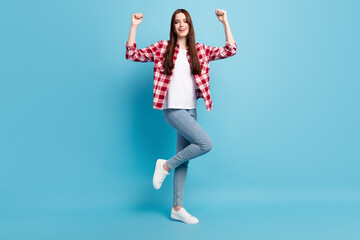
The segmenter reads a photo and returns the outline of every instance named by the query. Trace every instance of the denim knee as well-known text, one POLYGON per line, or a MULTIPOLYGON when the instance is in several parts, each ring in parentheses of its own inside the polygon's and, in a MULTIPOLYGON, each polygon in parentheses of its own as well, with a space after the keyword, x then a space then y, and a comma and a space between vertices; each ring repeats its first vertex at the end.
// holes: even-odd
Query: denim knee
POLYGON ((208 138, 204 138, 197 141, 196 144, 201 148, 204 153, 209 152, 212 148, 212 141, 210 137, 206 137, 208 138))

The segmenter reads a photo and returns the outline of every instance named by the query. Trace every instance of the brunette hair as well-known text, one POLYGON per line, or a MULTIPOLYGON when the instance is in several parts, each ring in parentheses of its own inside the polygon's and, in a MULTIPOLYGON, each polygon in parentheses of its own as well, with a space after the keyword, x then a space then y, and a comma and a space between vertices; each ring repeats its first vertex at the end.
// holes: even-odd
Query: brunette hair
POLYGON ((190 64, 191 72, 193 75, 201 73, 201 68, 199 60, 196 49, 195 40, 195 35, 191 17, 189 13, 184 9, 177 9, 173 14, 171 19, 170 32, 170 40, 169 40, 165 55, 164 70, 167 75, 171 75, 174 67, 173 59, 175 48, 177 41, 177 35, 175 27, 175 18, 176 14, 181 13, 185 15, 189 30, 186 41, 188 47, 188 51, 190 58, 190 64))

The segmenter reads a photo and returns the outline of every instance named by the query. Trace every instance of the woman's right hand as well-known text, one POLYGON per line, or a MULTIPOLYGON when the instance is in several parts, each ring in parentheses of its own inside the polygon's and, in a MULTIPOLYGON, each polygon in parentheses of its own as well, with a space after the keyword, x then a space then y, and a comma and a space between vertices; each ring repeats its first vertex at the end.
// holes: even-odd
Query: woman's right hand
POLYGON ((141 23, 143 18, 143 14, 141 13, 134 13, 136 14, 132 14, 132 20, 131 25, 136 26, 137 26, 141 23))

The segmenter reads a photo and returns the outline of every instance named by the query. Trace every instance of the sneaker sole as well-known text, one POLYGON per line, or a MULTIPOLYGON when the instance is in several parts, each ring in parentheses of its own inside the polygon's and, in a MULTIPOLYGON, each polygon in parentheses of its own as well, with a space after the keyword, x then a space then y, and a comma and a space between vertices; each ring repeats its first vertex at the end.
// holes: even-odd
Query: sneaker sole
POLYGON ((195 224, 199 223, 199 221, 197 222, 188 222, 178 218, 171 215, 170 217, 175 220, 188 224, 195 224))

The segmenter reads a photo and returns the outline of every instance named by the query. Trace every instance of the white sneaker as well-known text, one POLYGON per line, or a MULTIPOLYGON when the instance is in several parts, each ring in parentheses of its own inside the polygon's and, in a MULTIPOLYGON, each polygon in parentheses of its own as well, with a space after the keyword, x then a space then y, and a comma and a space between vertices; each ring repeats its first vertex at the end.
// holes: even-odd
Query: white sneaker
POLYGON ((182 221, 188 224, 196 224, 200 221, 197 218, 191 215, 182 207, 179 211, 175 211, 173 207, 172 206, 171 214, 171 218, 173 219, 182 221))
POLYGON ((167 160, 162 159, 158 159, 156 163, 155 169, 153 177, 153 185, 155 189, 160 189, 161 186, 166 176, 170 174, 171 173, 163 169, 163 165, 167 160))

